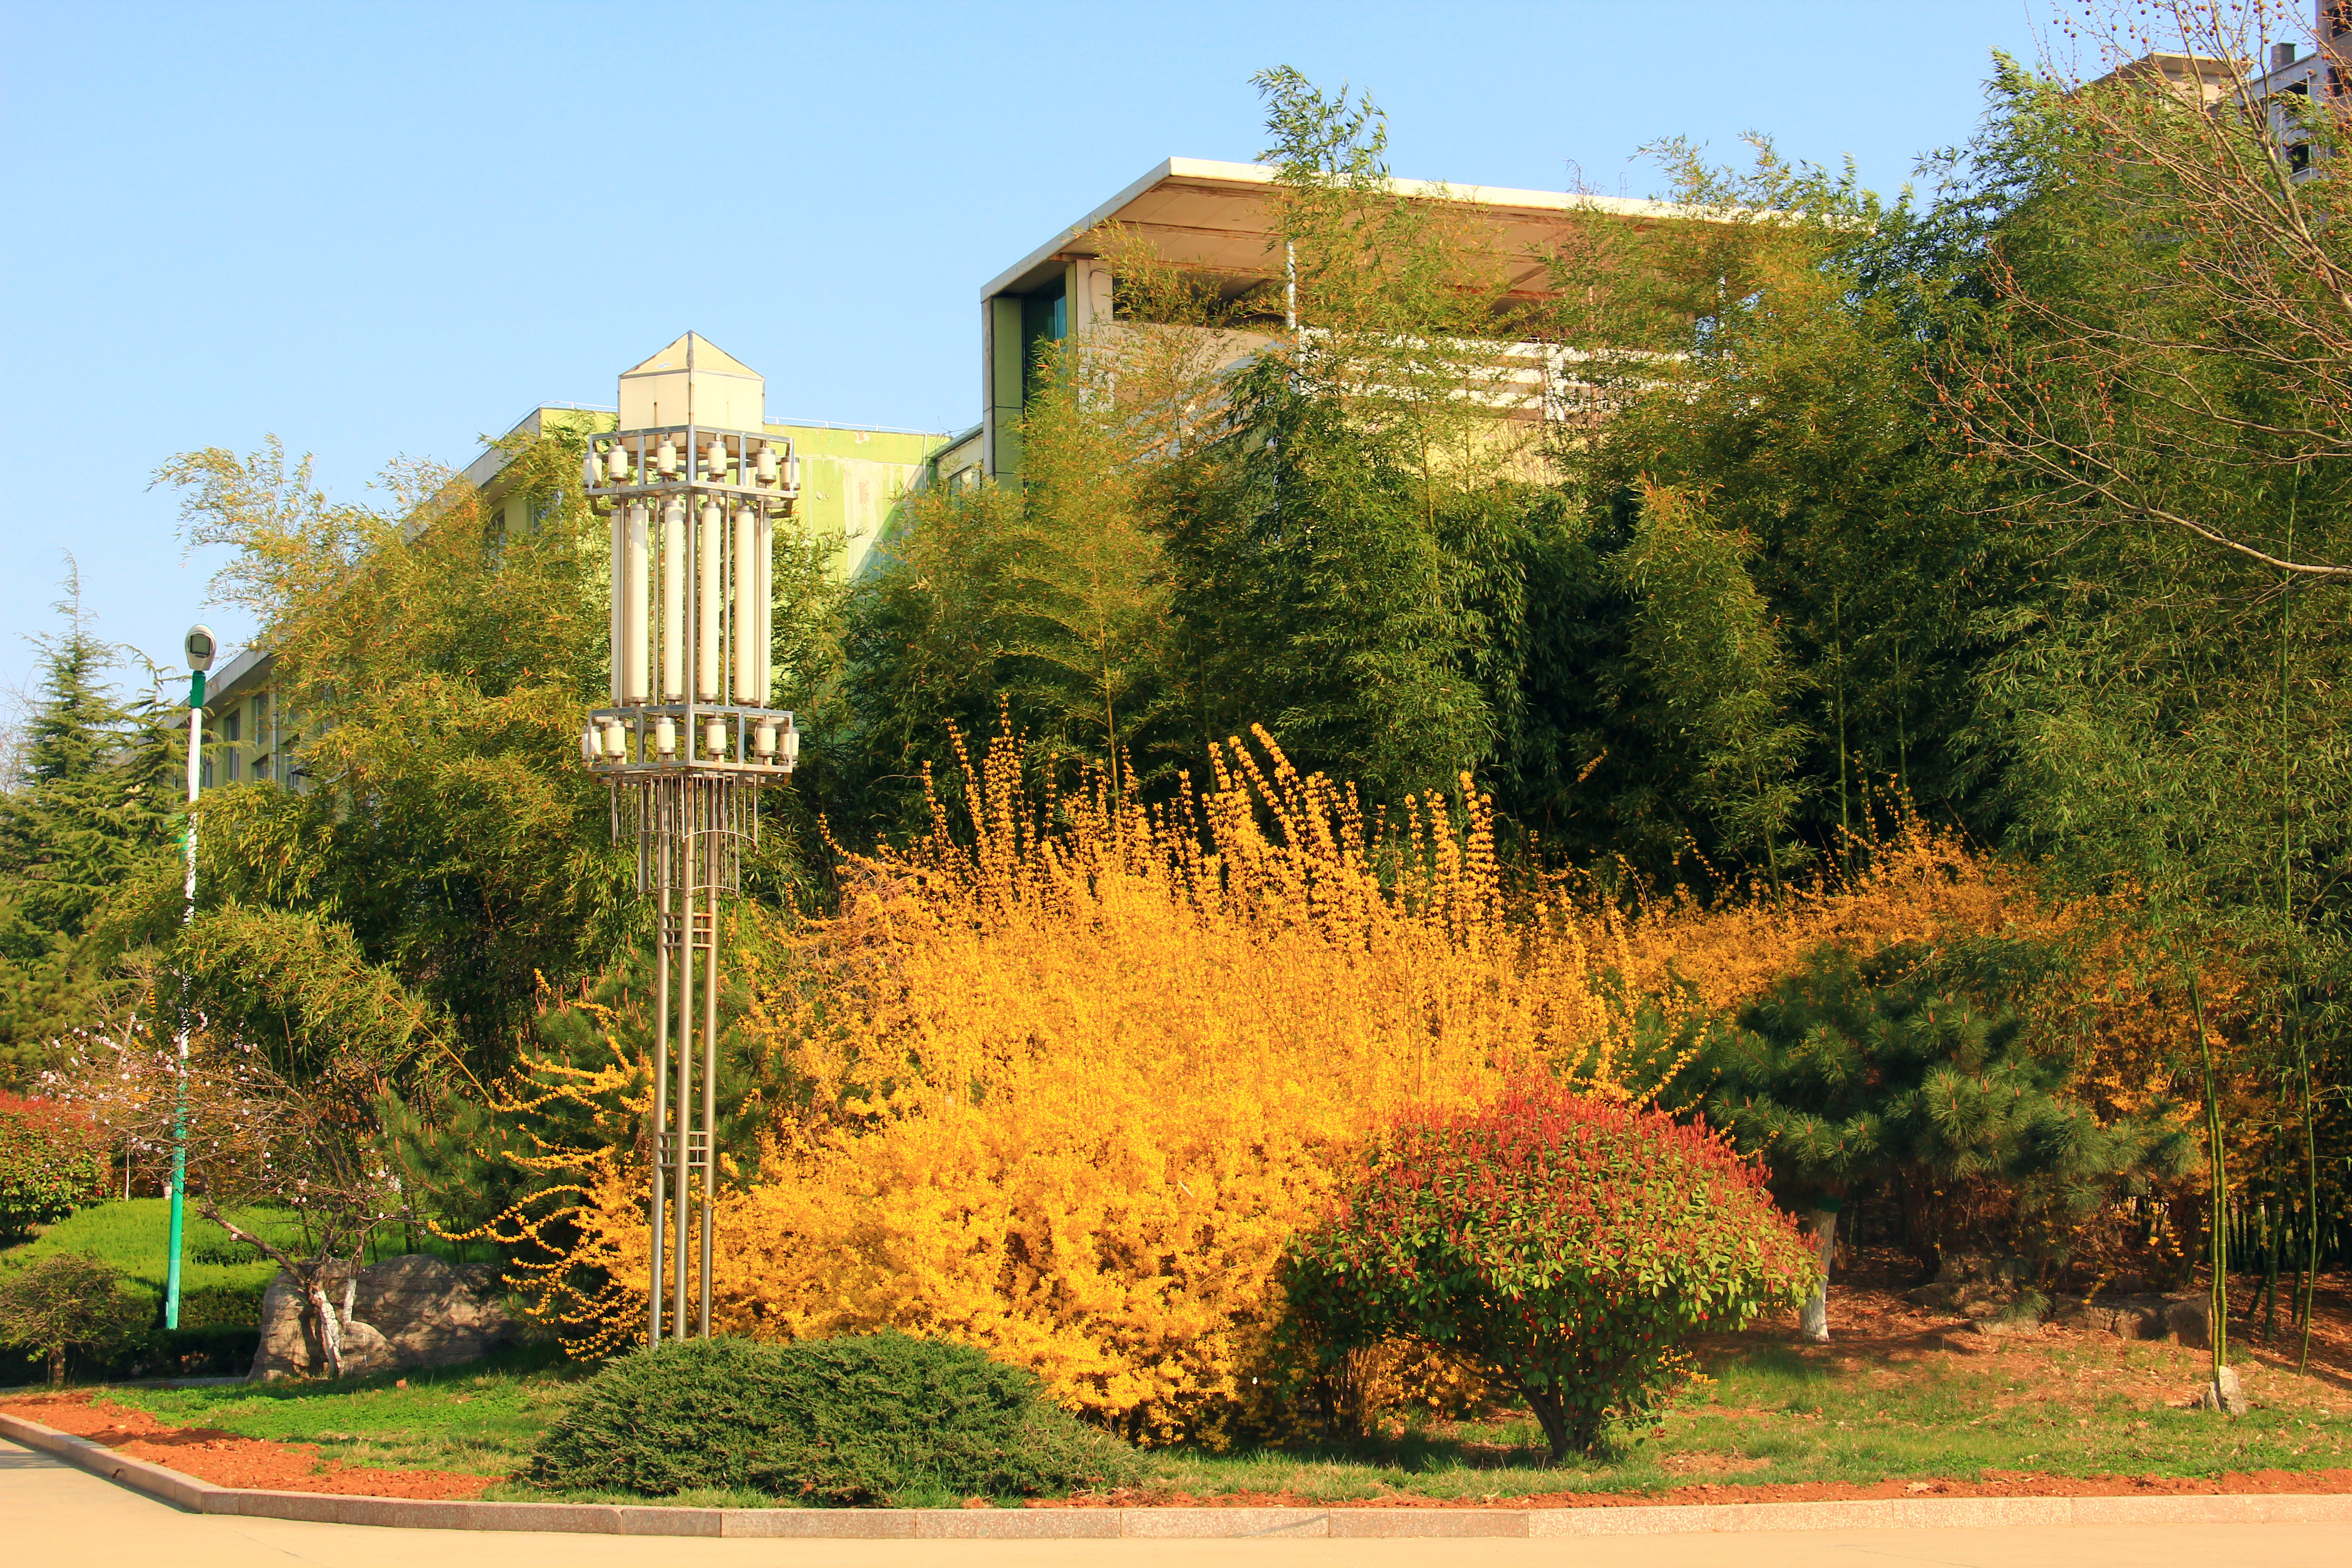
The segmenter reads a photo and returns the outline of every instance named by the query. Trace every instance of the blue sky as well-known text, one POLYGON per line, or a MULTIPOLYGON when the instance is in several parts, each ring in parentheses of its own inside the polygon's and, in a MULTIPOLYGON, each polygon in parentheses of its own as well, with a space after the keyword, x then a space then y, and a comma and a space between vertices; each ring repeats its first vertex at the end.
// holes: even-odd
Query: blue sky
POLYGON ((24 686, 71 550, 99 631, 169 663, 189 622, 205 616, 233 643, 251 628, 203 603, 213 559, 183 557, 173 497, 146 486, 172 453, 281 437, 339 497, 357 499, 397 454, 457 463, 540 401, 612 402, 616 373, 691 327, 764 373, 772 416, 949 430, 977 418, 977 290, 989 278, 1169 154, 1247 160, 1263 143, 1251 73, 1276 63, 1370 90, 1391 116, 1396 173, 1457 183, 1654 195, 1642 144, 1680 133, 1731 154, 1743 131, 1769 132, 1790 154, 1829 163, 1851 153, 1871 185, 1898 187, 1922 151, 1967 137, 1993 48, 2032 57, 2047 0, 1746 0, 1742 3, 995 5, 397 4, 162 5, 0 3, 0 426, 9 433, 0 597, 0 684, 24 686))

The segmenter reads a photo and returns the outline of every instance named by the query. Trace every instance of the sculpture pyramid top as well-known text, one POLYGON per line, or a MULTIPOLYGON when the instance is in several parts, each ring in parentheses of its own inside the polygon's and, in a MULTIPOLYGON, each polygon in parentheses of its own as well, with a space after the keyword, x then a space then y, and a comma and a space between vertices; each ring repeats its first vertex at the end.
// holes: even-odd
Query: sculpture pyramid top
POLYGON ((764 377, 690 331, 619 377, 619 424, 622 430, 655 428, 689 424, 714 428, 759 429, 764 422, 764 377))

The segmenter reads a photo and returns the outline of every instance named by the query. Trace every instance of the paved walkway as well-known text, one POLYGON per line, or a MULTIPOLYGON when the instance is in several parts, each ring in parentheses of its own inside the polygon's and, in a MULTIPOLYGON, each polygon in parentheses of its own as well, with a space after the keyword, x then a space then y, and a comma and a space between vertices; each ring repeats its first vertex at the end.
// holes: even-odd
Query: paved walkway
POLYGON ((2335 1568, 2352 1562, 2352 1529, 2337 1525, 1815 1531, 1556 1540, 908 1542, 748 1541, 395 1530, 185 1514, 39 1454, 0 1441, 0 1562, 65 1568, 1076 1568, 1109 1562, 1116 1568, 1812 1568, 1822 1563, 1885 1568, 1905 1563, 1965 1568, 2335 1568))

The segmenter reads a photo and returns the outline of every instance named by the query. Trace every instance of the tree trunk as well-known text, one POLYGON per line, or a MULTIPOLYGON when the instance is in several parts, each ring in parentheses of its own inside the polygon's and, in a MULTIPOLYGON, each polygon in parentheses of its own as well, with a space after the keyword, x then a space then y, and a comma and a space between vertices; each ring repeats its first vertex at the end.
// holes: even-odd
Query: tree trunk
POLYGON ((316 1328, 324 1374, 331 1379, 341 1376, 341 1321, 328 1296, 325 1285, 317 1270, 312 1270, 301 1279, 301 1289, 316 1328))
POLYGON ((61 1345, 49 1349, 47 1355, 48 1380, 50 1387, 61 1387, 65 1382, 66 1362, 66 1351, 61 1345))
POLYGON ((1932 1189, 1924 1173, 1899 1171, 1896 1177, 1902 1210, 1906 1247, 1923 1268, 1922 1284, 1935 1279, 1940 1270, 1940 1248, 1937 1243, 1932 1189))
POLYGON ((1814 1209, 1808 1214, 1805 1224, 1814 1241, 1821 1267, 1821 1278, 1801 1310, 1801 1332, 1805 1340, 1817 1343, 1828 1343, 1827 1282, 1833 1260, 1838 1211, 1832 1209, 1814 1209))
POLYGON ((1540 1394, 1528 1394, 1529 1407, 1538 1420, 1549 1444, 1549 1462, 1555 1465, 1564 1462, 1570 1447, 1564 1403, 1556 1391, 1545 1391, 1540 1394))

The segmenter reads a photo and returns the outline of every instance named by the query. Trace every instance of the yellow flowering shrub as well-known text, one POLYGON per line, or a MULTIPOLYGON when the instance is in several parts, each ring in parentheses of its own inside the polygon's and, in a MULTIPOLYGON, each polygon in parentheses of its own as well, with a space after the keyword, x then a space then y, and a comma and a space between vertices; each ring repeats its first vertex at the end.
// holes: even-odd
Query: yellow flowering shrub
MULTIPOLYGON (((1877 847, 1865 871, 1780 898, 1661 899, 1630 913, 1577 896, 1572 877, 1507 877, 1483 798, 1410 801, 1398 821, 1368 820, 1346 788, 1295 772, 1265 733, 1216 753, 1207 787, 1153 813, 1097 777, 1076 795, 1027 787, 1024 747, 1003 733, 964 773, 958 812, 934 798, 930 832, 908 847, 849 858, 837 917, 770 928, 741 951, 753 1000, 743 1025, 793 1079, 777 1086, 758 1176, 722 1198, 713 1323, 722 1331, 780 1339, 890 1328, 970 1342, 1039 1373, 1064 1404, 1141 1441, 1223 1442, 1241 1433, 1380 1420, 1404 1407, 1464 1410, 1485 1397, 1478 1375, 1414 1354, 1372 1354, 1305 1405, 1286 1373, 1277 1265, 1294 1232, 1324 1214, 1360 1142, 1408 1106, 1467 1104, 1536 1066, 1606 1097, 1644 1103, 1675 1071, 1675 1026, 1691 1011, 1734 1007, 1826 940, 1856 945, 2065 926, 2023 880, 1914 820, 1877 847)), ((647 1237, 636 1174, 624 1163, 597 1170, 567 1222, 578 1237, 572 1259, 612 1286, 593 1301, 603 1350, 637 1331, 647 1237)))
MULTIPOLYGON (((1065 1403, 1143 1439, 1217 1438, 1239 1419, 1271 1415, 1279 1255, 1301 1220, 1321 1213, 1358 1141, 1406 1104, 1467 1101, 1538 1063, 1611 1097, 1643 1100, 1675 1064, 1643 1058, 1623 1005, 1595 983, 1591 926, 1547 891, 1507 888, 1484 800, 1412 802, 1393 832, 1366 820, 1344 788, 1297 773, 1262 733, 1264 760, 1238 743, 1217 755, 1209 789, 1156 815, 1118 797, 1108 779, 1072 797, 1031 793, 1018 741, 1003 735, 965 774, 963 822, 936 804, 931 832, 911 847, 853 860, 842 913, 746 956, 758 969, 751 1027, 780 1041, 802 1079, 799 1112, 777 1119, 761 1178, 722 1205, 714 1324, 759 1336, 803 1336, 889 1326, 973 1342, 1040 1373, 1065 1403)), ((641 1278, 646 1239, 638 1206, 620 1184, 580 1218, 586 1246, 623 1281, 641 1278)))

